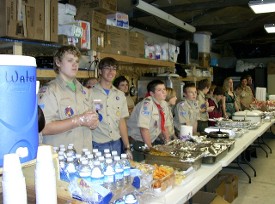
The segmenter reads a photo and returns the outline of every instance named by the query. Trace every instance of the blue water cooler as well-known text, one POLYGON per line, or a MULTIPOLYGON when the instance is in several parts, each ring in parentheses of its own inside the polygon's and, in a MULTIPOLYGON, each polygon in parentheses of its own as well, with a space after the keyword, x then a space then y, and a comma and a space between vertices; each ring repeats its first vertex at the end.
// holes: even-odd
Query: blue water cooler
POLYGON ((38 145, 38 122, 36 90, 36 63, 35 58, 27 56, 11 55, 0 55, 0 167, 3 167, 3 158, 4 154, 12 153, 16 153, 19 155, 21 163, 27 162, 36 158, 38 145))

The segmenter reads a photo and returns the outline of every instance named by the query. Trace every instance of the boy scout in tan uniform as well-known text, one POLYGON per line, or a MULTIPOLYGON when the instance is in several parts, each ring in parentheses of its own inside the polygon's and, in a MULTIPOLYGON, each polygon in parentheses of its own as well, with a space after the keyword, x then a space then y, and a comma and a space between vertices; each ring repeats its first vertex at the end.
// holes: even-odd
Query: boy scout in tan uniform
POLYGON ((62 46, 55 55, 55 72, 58 74, 56 78, 40 89, 39 94, 39 105, 44 113, 46 123, 45 127, 42 131, 42 143, 57 146, 61 144, 67 145, 73 143, 76 150, 79 152, 84 148, 92 149, 91 141, 92 141, 92 129, 97 127, 98 119, 97 113, 92 111, 93 103, 90 92, 87 88, 83 87, 75 78, 78 70, 78 60, 80 56, 78 49, 73 46, 62 46))
MULTIPOLYGON (((135 140, 143 142, 143 140, 140 131, 140 127, 146 128, 149 129, 150 133, 151 140, 152 144, 158 137, 162 132, 161 127, 159 111, 158 107, 156 106, 153 98, 151 97, 147 97, 137 104, 132 113, 132 114, 127 122, 128 128, 128 134, 135 140)), ((165 126, 167 127, 172 125, 171 119, 169 116, 169 108, 166 101, 164 101, 160 104, 163 109, 165 116, 165 126)))
POLYGON ((166 95, 166 90, 165 86, 163 82, 159 80, 153 80, 147 85, 147 90, 150 95, 137 104, 127 122, 128 130, 129 137, 131 137, 131 141, 130 141, 133 145, 133 156, 134 160, 139 161, 144 160, 144 155, 139 152, 142 146, 147 145, 150 149, 154 143, 162 133, 166 142, 170 141, 170 136, 167 127, 172 125, 169 115, 169 108, 167 102, 165 101, 166 95))
MULTIPOLYGON (((58 120, 62 120, 71 118, 90 109, 92 102, 90 92, 77 81, 76 84, 76 90, 74 93, 67 85, 64 80, 63 81, 59 75, 57 78, 49 83, 45 87, 41 88, 39 95, 39 103, 43 111, 45 116, 46 124, 58 120)), ((91 149, 92 133, 91 129, 82 127, 78 127, 68 131, 57 134, 53 136, 48 136, 44 135, 42 139, 42 143, 57 146, 61 144, 67 145, 73 143, 79 153, 84 148, 91 149)))
POLYGON ((180 133, 181 125, 186 125, 193 126, 193 133, 197 133, 197 122, 199 115, 199 108, 198 103, 196 99, 197 94, 195 84, 191 83, 193 84, 189 84, 185 85, 184 90, 185 99, 177 104, 174 111, 175 114, 174 119, 174 124, 178 134, 180 133))
POLYGON ((104 143, 121 139, 120 132, 118 125, 120 118, 125 118, 129 116, 126 98, 124 93, 113 86, 110 90, 108 96, 100 85, 101 84, 96 84, 92 89, 92 93, 94 100, 101 101, 101 108, 97 112, 101 115, 100 118, 102 118, 98 127, 93 132, 93 141, 100 143, 104 143))

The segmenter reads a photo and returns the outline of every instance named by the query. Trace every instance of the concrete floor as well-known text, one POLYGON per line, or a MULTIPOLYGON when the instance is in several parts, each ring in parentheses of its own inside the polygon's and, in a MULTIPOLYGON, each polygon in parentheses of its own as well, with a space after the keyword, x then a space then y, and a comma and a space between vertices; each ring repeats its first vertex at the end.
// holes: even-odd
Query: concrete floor
POLYGON ((231 204, 262 204, 262 203, 266 204, 270 204, 275 203, 275 137, 271 133, 264 136, 264 141, 271 147, 274 152, 271 154, 269 153, 267 159, 264 152, 259 148, 257 148, 257 158, 252 158, 250 162, 257 172, 257 176, 254 178, 253 171, 247 165, 243 165, 252 178, 251 185, 248 181, 248 177, 240 170, 232 169, 223 169, 222 172, 229 172, 238 175, 239 179, 238 192, 238 197, 231 204))

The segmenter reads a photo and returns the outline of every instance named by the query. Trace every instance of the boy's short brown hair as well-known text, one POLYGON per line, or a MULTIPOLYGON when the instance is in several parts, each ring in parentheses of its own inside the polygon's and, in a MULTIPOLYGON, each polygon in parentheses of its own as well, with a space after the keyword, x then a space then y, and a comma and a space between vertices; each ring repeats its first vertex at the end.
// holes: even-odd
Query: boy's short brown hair
POLYGON ((196 87, 195 83, 189 82, 191 83, 186 83, 183 89, 183 93, 186 93, 188 88, 196 88, 196 87))
POLYGON ((65 45, 67 46, 63 46, 58 49, 54 55, 54 69, 55 73, 59 74, 59 68, 56 63, 57 60, 61 62, 63 58, 66 53, 72 54, 77 57, 80 58, 81 56, 81 54, 78 48, 72 45, 65 45))

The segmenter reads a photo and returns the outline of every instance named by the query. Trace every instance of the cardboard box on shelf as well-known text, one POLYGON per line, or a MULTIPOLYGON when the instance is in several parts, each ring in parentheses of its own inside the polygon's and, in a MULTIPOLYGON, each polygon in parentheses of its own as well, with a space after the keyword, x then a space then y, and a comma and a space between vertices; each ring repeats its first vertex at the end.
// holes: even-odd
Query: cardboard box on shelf
POLYGON ((102 31, 106 31, 106 14, 96 11, 91 11, 90 9, 86 8, 82 7, 84 8, 80 8, 77 12, 77 14, 75 18, 79 20, 84 20, 90 22, 91 26, 91 28, 102 31))
POLYGON ((106 14, 113 13, 115 13, 117 10, 117 0, 70 0, 69 2, 77 7, 77 9, 86 8, 90 10, 93 9, 93 10, 97 10, 106 14))
POLYGON ((44 33, 45 27, 45 5, 44 0, 42 0, 42 2, 35 1, 35 34, 34 39, 40 40, 44 40, 45 32, 44 33))
POLYGON ((131 56, 135 57, 144 58, 145 54, 144 37, 145 36, 141 33, 137 32, 129 32, 128 45, 128 55, 131 56))
POLYGON ((34 39, 35 33, 35 8, 34 4, 33 6, 26 5, 26 20, 27 36, 29 38, 34 39))
POLYGON ((86 21, 77 20, 76 22, 78 25, 78 26, 82 28, 82 37, 80 38, 78 44, 77 42, 77 47, 81 49, 84 49, 89 50, 90 48, 91 40, 90 23, 86 21))
POLYGON ((117 13, 107 15, 107 17, 106 24, 109 25, 118 27, 126 29, 129 29, 129 22, 128 15, 124 13, 120 12, 115 12, 117 13))
POLYGON ((105 45, 103 51, 103 52, 116 54, 127 55, 128 49, 128 38, 129 32, 128 30, 112 26, 107 26, 105 37, 105 45))
POLYGON ((50 5, 50 41, 53 42, 58 42, 58 0, 51 0, 50 5))
POLYGON ((15 0, 0 0, 0 10, 2 17, 1 15, 0 22, 0 36, 7 36, 12 37, 23 38, 24 36, 23 21, 18 16, 17 5, 17 1, 15 0))
POLYGON ((105 32, 99 30, 93 29, 91 29, 91 49, 96 51, 99 52, 103 51, 104 47, 105 37, 105 32))
POLYGON ((200 52, 199 55, 199 65, 203 67, 210 67, 210 59, 211 61, 210 57, 210 53, 206 53, 200 52))

